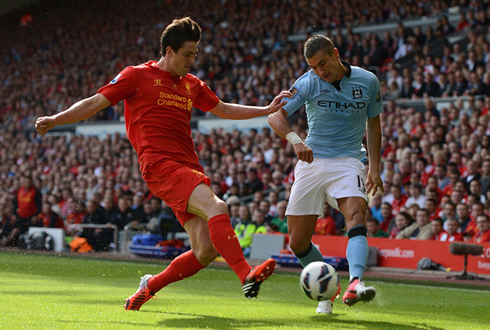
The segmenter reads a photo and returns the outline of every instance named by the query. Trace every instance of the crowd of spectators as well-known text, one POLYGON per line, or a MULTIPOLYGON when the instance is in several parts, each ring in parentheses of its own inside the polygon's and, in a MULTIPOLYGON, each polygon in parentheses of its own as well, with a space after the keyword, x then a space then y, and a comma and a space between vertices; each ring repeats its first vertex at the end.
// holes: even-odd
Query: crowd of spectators
MULTIPOLYGON (((442 232, 432 233, 429 238, 451 237, 452 219, 458 220, 461 239, 486 240, 478 236, 481 213, 490 215, 490 129, 488 109, 490 105, 490 36, 488 3, 484 1, 385 1, 382 6, 376 1, 348 1, 329 4, 318 1, 233 1, 185 2, 164 1, 141 4, 111 0, 67 4, 53 0, 29 9, 33 19, 24 26, 18 27, 18 11, 6 17, 0 24, 12 32, 0 35, 2 63, 0 73, 0 201, 1 245, 13 245, 29 226, 63 227, 68 235, 84 234, 100 251, 108 248, 110 233, 103 229, 83 233, 75 224, 86 223, 115 225, 120 229, 131 222, 146 223, 152 232, 175 230, 171 212, 163 202, 153 197, 141 178, 137 159, 127 139, 117 133, 102 139, 90 136, 49 136, 41 138, 33 133, 24 134, 24 128, 32 127, 37 116, 60 112, 79 99, 92 95, 126 66, 158 58, 159 37, 163 28, 173 17, 190 15, 203 26, 203 37, 194 73, 202 79, 225 101, 264 105, 307 70, 300 43, 288 41, 289 34, 309 34, 321 30, 331 36, 343 57, 352 63, 374 70, 380 75, 386 106, 381 116, 383 131, 382 159, 385 194, 370 199, 369 232, 374 236, 402 237, 405 228, 414 230, 409 236, 421 234, 426 212, 431 220, 443 218, 442 232), (435 27, 407 29, 401 21, 395 30, 386 32, 382 38, 372 32, 362 35, 351 32, 359 24, 376 24, 428 16, 441 15, 435 27), (458 44, 446 44, 442 56, 429 56, 431 43, 459 31, 466 31, 469 39, 465 50, 458 44), (448 9, 457 5, 468 9, 454 28, 447 20, 448 9), (420 97, 425 103, 424 112, 402 107, 395 101, 420 97), (468 102, 459 99, 438 110, 431 96, 467 96, 468 102), (398 68, 396 60, 415 53, 414 67, 398 68), (471 211, 466 219, 460 211, 448 216, 444 211, 451 202, 457 211, 465 206, 471 211), (482 212, 473 211, 480 204, 482 212), (20 190, 28 197, 20 198, 20 190)), ((293 181, 296 158, 290 145, 266 128, 241 132, 216 128, 208 134, 193 132, 196 149, 216 194, 229 202, 231 218, 238 231, 244 224, 260 222, 267 232, 286 232, 284 205, 293 181), (252 202, 240 202, 252 195, 252 202)), ((343 216, 328 207, 316 228, 319 234, 343 234, 343 216)), ((123 104, 103 110, 93 120, 123 120, 123 104)), ((307 133, 304 117, 299 116, 293 124, 294 130, 304 139, 307 133)), ((204 115, 195 109, 195 115, 204 115)))
MULTIPOLYGON (((0 124, 11 125, 18 123, 31 126, 39 115, 59 112, 80 99, 93 95, 99 87, 111 81, 125 66, 138 64, 159 57, 159 40, 162 29, 175 17, 189 15, 203 26, 203 38, 193 73, 203 80, 225 101, 253 104, 266 104, 280 91, 291 86, 294 80, 307 70, 300 43, 289 41, 288 36, 322 32, 332 37, 339 48, 341 57, 351 62, 382 74, 385 98, 389 99, 444 95, 462 95, 480 93, 484 82, 488 88, 489 78, 485 68, 488 63, 489 32, 475 33, 488 26, 488 2, 479 0, 427 1, 412 1, 390 0, 384 2, 351 0, 342 2, 269 0, 261 1, 213 1, 199 2, 185 1, 123 2, 111 0, 68 3, 57 0, 43 0, 40 4, 6 15, 1 23, 3 31, 10 31, 0 35, 2 63, 0 73, 0 124), (433 42, 449 35, 457 30, 471 31, 468 54, 456 45, 447 44, 447 52, 435 58, 427 55, 433 42), (374 33, 358 34, 351 29, 362 24, 376 24, 399 21, 397 29, 386 31, 382 37, 374 33), (409 28, 403 26, 403 20, 430 17, 441 17, 435 26, 409 28), (401 73, 393 61, 411 53, 418 53, 415 67, 401 73), (465 10, 461 23, 453 27, 447 19, 450 8, 458 7, 465 10), (33 17, 25 26, 18 26, 23 12, 33 17), (407 91, 403 87, 405 79, 410 86, 407 91), (434 81, 441 87, 430 88, 434 81)), ((123 118, 122 103, 100 112, 90 120, 118 120, 123 118)))

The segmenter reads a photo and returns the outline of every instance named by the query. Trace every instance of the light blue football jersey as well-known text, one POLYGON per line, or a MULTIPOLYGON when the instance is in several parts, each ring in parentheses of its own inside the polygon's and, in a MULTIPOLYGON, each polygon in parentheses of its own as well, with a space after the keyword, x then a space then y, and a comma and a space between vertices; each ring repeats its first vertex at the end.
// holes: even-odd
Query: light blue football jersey
POLYGON ((350 66, 347 62, 341 61, 348 70, 345 76, 340 81, 340 91, 332 84, 323 80, 311 70, 306 73, 298 79, 290 90, 294 95, 291 99, 285 98, 288 103, 283 107, 290 115, 305 104, 309 127, 308 133, 305 144, 312 149, 315 158, 328 158, 353 157, 361 160, 366 157, 366 151, 362 144, 363 137, 366 129, 366 119, 378 116, 383 110, 379 79, 374 74, 364 69, 354 66, 350 66))

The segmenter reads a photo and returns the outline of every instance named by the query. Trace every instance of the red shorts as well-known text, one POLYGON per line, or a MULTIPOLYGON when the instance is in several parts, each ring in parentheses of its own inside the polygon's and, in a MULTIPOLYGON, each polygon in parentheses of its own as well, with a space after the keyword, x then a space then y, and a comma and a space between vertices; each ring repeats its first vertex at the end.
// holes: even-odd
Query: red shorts
POLYGON ((203 182, 210 186, 210 179, 204 173, 203 167, 200 165, 184 164, 169 160, 163 160, 158 162, 147 165, 142 176, 151 192, 156 196, 164 201, 171 208, 182 226, 188 220, 196 216, 186 211, 188 200, 196 186, 203 182))

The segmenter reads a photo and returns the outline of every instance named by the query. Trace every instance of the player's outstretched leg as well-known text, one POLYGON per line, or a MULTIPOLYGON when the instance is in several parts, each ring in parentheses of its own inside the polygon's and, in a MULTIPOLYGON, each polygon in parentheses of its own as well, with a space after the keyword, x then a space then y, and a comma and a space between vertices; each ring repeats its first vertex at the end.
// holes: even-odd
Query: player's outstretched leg
POLYGON ((136 292, 130 297, 126 301, 125 306, 125 310, 139 310, 141 306, 151 298, 156 299, 155 292, 151 291, 148 286, 148 280, 153 277, 153 275, 147 274, 141 278, 140 284, 136 292))
POLYGON ((195 256, 192 250, 189 250, 180 255, 172 261, 168 267, 160 273, 156 275, 146 275, 141 278, 140 286, 139 287, 135 294, 126 300, 125 309, 128 310, 139 310, 141 306, 151 298, 155 297, 156 299, 155 293, 160 291, 164 287, 170 284, 192 276, 205 267, 198 260, 195 256))
POLYGON ((269 259, 260 265, 252 268, 245 259, 241 247, 234 231, 230 224, 230 218, 226 213, 212 217, 209 221, 209 230, 211 239, 215 248, 238 276, 242 284, 242 288, 244 295, 248 298, 257 297, 261 283, 267 279, 274 272, 276 264, 273 259, 269 259))
POLYGON ((276 266, 276 263, 274 259, 270 258, 261 264, 252 268, 246 277, 242 287, 244 295, 248 298, 257 297, 261 283, 268 278, 273 274, 276 266))
POLYGON ((339 284, 338 290, 334 297, 333 297, 330 299, 324 301, 320 301, 316 310, 316 313, 323 314, 331 314, 333 310, 333 303, 336 298, 340 295, 341 291, 340 285, 339 284))
POLYGON ((358 302, 361 301, 367 302, 372 300, 376 294, 376 290, 373 286, 367 287, 362 281, 358 279, 353 279, 350 283, 343 297, 343 302, 347 305, 352 306, 358 302))

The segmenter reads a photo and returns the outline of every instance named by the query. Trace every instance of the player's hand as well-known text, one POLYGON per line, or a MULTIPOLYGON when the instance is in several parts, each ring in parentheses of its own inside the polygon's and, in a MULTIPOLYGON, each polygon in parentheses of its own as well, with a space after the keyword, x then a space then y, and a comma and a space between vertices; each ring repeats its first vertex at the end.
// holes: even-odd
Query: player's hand
POLYGON ((382 193, 384 193, 384 188, 382 179, 380 177, 379 173, 374 174, 369 171, 367 176, 367 180, 366 184, 367 192, 368 196, 371 191, 372 191, 372 196, 374 196, 378 190, 382 193))
POLYGON ((293 145, 294 150, 299 160, 306 161, 304 162, 311 163, 313 160, 313 153, 312 149, 307 146, 303 143, 297 143, 293 145))
POLYGON ((287 101, 285 101, 281 100, 285 97, 292 98, 293 96, 292 92, 287 91, 283 91, 279 94, 278 94, 267 108, 267 114, 275 113, 285 105, 287 104, 287 101))
POLYGON ((35 127, 36 131, 40 134, 43 135, 49 130, 56 126, 55 121, 52 117, 48 116, 44 116, 46 117, 40 117, 36 120, 35 127))

